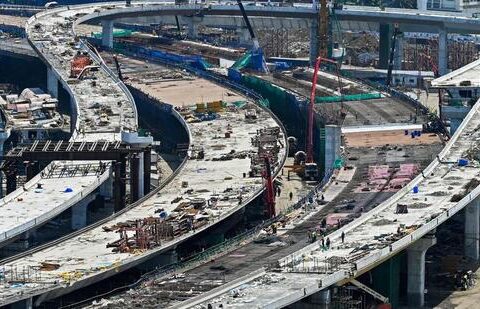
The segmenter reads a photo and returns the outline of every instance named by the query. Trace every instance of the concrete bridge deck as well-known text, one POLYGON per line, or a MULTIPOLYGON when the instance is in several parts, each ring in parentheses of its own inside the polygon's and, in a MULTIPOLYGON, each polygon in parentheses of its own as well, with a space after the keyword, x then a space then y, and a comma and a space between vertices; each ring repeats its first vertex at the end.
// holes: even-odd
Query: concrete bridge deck
MULTIPOLYGON (((3 285, 0 294, 0 304, 3 305, 44 293, 41 299, 55 297, 112 275, 119 271, 136 265, 158 253, 173 248, 179 243, 200 232, 218 223, 237 212, 263 191, 263 183, 260 178, 244 178, 243 173, 248 173, 250 166, 249 156, 232 160, 218 161, 214 160, 231 151, 251 153, 257 149, 250 142, 259 129, 276 127, 280 125, 270 112, 258 108, 258 121, 254 123, 244 122, 244 111, 228 106, 228 111, 222 112, 219 119, 209 122, 192 123, 186 128, 191 133, 190 138, 191 143, 204 146, 205 152, 205 160, 192 159, 187 161, 175 179, 160 191, 151 194, 150 198, 103 223, 109 227, 121 222, 153 216, 161 208, 170 213, 179 206, 181 200, 174 201, 183 190, 185 182, 195 193, 186 195, 186 199, 199 198, 211 199, 215 197, 220 199, 216 207, 208 210, 208 223, 195 231, 175 238, 171 241, 166 241, 162 246, 145 252, 115 253, 105 245, 118 239, 118 234, 114 231, 106 232, 98 225, 82 234, 57 243, 45 249, 3 265, 6 275, 15 268, 36 270, 44 262, 55 263, 61 266, 56 270, 42 273, 40 282, 33 279, 20 287, 7 284, 3 285), (230 139, 220 137, 229 128, 233 131, 230 139)), ((120 138, 120 130, 136 130, 136 111, 127 105, 131 101, 122 90, 123 84, 117 80, 107 71, 101 71, 97 77, 97 86, 92 88, 89 81, 82 81, 68 88, 74 95, 76 105, 79 111, 74 140, 96 140, 120 138), (93 125, 91 105, 98 95, 98 103, 111 107, 114 113, 103 133, 93 125), (121 106, 117 102, 125 102, 121 106)), ((60 80, 64 82, 68 79, 69 62, 71 58, 74 44, 68 44, 74 40, 72 27, 76 17, 90 13, 101 6, 86 6, 74 10, 56 9, 47 11, 29 21, 27 32, 33 46, 47 62, 60 80)), ((287 148, 281 148, 278 158, 274 165, 274 172, 278 173, 285 159, 287 148)), ((286 138, 282 128, 278 143, 286 146, 286 138)), ((175 116, 180 117, 177 112, 171 111, 175 116)))
POLYGON ((386 201, 358 219, 329 235, 332 244, 330 249, 324 251, 318 241, 278 261, 278 265, 270 269, 263 268, 196 298, 174 306, 176 308, 190 308, 201 304, 226 305, 230 308, 258 307, 267 308, 279 308, 293 303, 337 283, 345 282, 369 270, 413 244, 476 199, 480 192, 480 187, 477 187, 480 175, 480 168, 477 161, 470 157, 471 150, 478 146, 480 119, 479 104, 475 104, 453 137, 439 155, 423 172, 404 188, 386 201), (470 164, 460 168, 456 162, 461 158, 470 158, 470 164), (399 204, 408 206, 408 213, 398 213, 396 208, 399 204), (341 240, 342 231, 346 235, 344 244, 341 240), (413 187, 418 187, 418 193, 414 193, 413 187), (332 260, 338 261, 334 267, 332 260), (232 293, 233 289, 239 293, 232 293))
MULTIPOLYGON (((76 40, 73 25, 75 20, 74 13, 66 8, 60 8, 42 12, 29 19, 26 26, 29 42, 48 67, 48 77, 49 91, 58 96, 59 82, 68 91, 71 97, 72 121, 72 141, 110 141, 121 140, 121 132, 135 132, 137 128, 137 115, 133 99, 124 85, 104 66, 94 74, 97 81, 94 86, 91 79, 78 80, 70 78, 70 62, 77 51, 89 51, 76 40), (109 117, 102 117, 101 110, 105 110, 109 117)), ((0 222, 0 243, 8 241, 45 223, 65 210, 79 202, 99 187, 111 176, 108 171, 100 175, 80 174, 70 179, 60 178, 46 178, 38 175, 9 195, 0 201, 0 209, 7 215, 0 222), (43 186, 43 190, 35 190, 40 182, 43 186), (73 189, 71 193, 63 192, 66 187, 73 189), (11 220, 14 213, 15 220, 11 220)), ((46 169, 50 169, 54 166, 82 164, 78 162, 55 162, 46 169)), ((12 46, 16 54, 18 47, 21 42, 12 46)), ((95 165, 99 162, 88 162, 95 165)))
MULTIPOLYGON (((462 193, 465 185, 479 176, 478 166, 457 167, 455 163, 440 163, 445 161, 455 162, 469 150, 480 136, 477 130, 480 120, 476 106, 467 117, 455 135, 441 154, 424 172, 425 178, 420 176, 389 200, 343 229, 347 235, 347 243, 339 245, 339 231, 330 236, 333 242, 333 249, 326 252, 320 251, 316 243, 280 261, 281 274, 263 269, 243 280, 254 284, 241 290, 248 296, 231 300, 224 292, 240 285, 236 282, 204 298, 194 300, 187 305, 206 302, 218 296, 221 303, 228 301, 237 306, 253 305, 278 307, 286 305, 335 283, 360 274, 411 244, 462 208, 477 196, 480 190, 475 189, 458 203, 449 201, 452 195, 462 193), (345 263, 332 273, 319 273, 317 278, 305 273, 302 265, 306 264, 311 269, 325 269, 324 260, 335 255, 345 258, 345 263), (396 241, 379 241, 377 237, 385 231, 395 234, 399 223, 414 227, 412 232, 396 241), (427 199, 407 214, 394 214, 397 203, 417 204, 417 198, 427 199), (348 259, 360 242, 370 244, 363 257, 357 260, 348 259), (381 228, 374 228, 379 219, 389 220, 393 217, 399 220, 394 224, 390 222, 381 228), (438 195, 432 184, 448 183, 440 188, 449 195, 438 195), (414 185, 420 187, 420 193, 410 193, 414 185), (303 254, 312 258, 308 261, 303 261, 303 254), (364 230, 367 225, 369 230, 364 230)), ((154 252, 148 252, 137 255, 125 254, 113 254, 105 249, 105 235, 96 228, 87 233, 6 265, 6 270, 13 265, 35 266, 49 258, 63 262, 66 254, 74 249, 83 257, 70 260, 44 278, 51 281, 43 284, 32 283, 14 288, 4 287, 0 295, 1 303, 5 304, 43 293, 47 290, 54 291, 48 296, 55 296, 57 290, 68 291, 88 283, 86 279, 98 280, 141 261, 154 252), (80 247, 101 249, 104 255, 89 250, 81 251, 80 247), (66 280, 57 280, 66 272, 74 273, 66 280), (101 245, 94 243, 99 236, 101 245), (86 266, 90 267, 88 272, 83 272, 86 266), (91 261, 101 261, 93 266, 91 261)), ((56 14, 41 26, 51 31, 34 31, 30 38, 33 45, 53 68, 56 76, 65 82, 68 69, 69 49, 62 49, 70 43, 74 43, 71 28, 72 20, 85 21, 89 19, 85 14, 94 13, 99 20, 117 13, 117 9, 110 7, 108 13, 102 12, 99 5, 78 10, 55 9, 44 14, 56 14)), ((96 128, 91 126, 86 104, 100 92, 75 85, 70 91, 74 92, 79 112, 75 137, 79 139, 94 140, 101 138, 118 138, 117 131, 121 127, 134 129, 136 116, 124 121, 130 114, 127 110, 127 117, 113 117, 105 133, 94 133, 96 128), (82 126, 87 128, 79 135, 82 126)), ((116 88, 122 86, 106 71, 101 71, 100 81, 113 79, 114 83, 102 88, 113 92, 116 99, 108 100, 108 104, 115 104, 125 95, 116 88)), ((271 14, 280 17, 292 13, 287 11, 259 9, 252 15, 271 14)), ((478 22, 469 18, 455 17, 450 22, 456 24, 476 26, 478 22)), ((144 212, 136 208, 133 217, 149 215, 156 206, 146 202, 144 212)), ((185 171, 186 180, 198 172, 197 162, 188 161, 193 166, 185 171)), ((145 12, 147 6, 124 9, 134 16, 145 12)), ((239 15, 238 11, 230 8, 213 13, 239 15)), ((235 206, 228 211, 218 216, 217 222, 235 211, 235 206)), ((36 22, 31 19, 27 28, 29 34, 35 26, 36 22)), ((409 20, 432 18, 409 14, 409 20)), ((178 193, 178 181, 171 189, 178 193)), ((316 13, 306 10, 305 17, 316 13)), ((250 192, 260 192, 261 184, 255 189, 250 192)), ((273 119, 264 124, 276 125, 273 119)), ((443 17, 433 17, 440 21, 443 17)), ((177 12, 176 8, 168 14, 177 12)))

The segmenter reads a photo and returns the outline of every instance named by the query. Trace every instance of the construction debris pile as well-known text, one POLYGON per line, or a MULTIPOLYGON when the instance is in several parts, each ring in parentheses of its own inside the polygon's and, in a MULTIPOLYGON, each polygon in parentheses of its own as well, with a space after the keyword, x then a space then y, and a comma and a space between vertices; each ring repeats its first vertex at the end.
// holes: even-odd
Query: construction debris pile
POLYGON ((163 70, 157 70, 153 72, 142 72, 129 74, 125 79, 127 79, 133 82, 140 83, 146 85, 150 85, 158 83, 165 82, 181 80, 194 80, 194 77, 188 73, 180 70, 165 69, 163 70))
POLYGON ((16 129, 23 129, 40 128, 45 129, 62 127, 64 124, 63 116, 57 112, 58 100, 45 93, 40 88, 27 88, 20 93, 20 95, 12 94, 5 95, 4 98, 0 97, 0 107, 7 120, 7 127, 12 127, 16 129))
POLYGON ((119 240, 107 244, 107 247, 112 247, 114 252, 119 252, 123 253, 132 252, 136 250, 146 250, 160 245, 162 239, 172 239, 174 235, 174 230, 173 226, 160 218, 148 217, 150 218, 141 219, 133 221, 129 221, 122 223, 118 223, 111 227, 103 227, 104 230, 109 232, 114 231, 120 234, 119 240))
POLYGON ((120 127, 129 130, 135 130, 137 125, 136 113, 133 107, 133 102, 129 102, 128 96, 119 85, 103 70, 99 66, 78 41, 72 29, 74 22, 79 18, 94 11, 94 7, 79 10, 74 16, 66 10, 51 14, 46 17, 40 16, 33 22, 27 25, 27 32, 29 37, 46 60, 55 70, 50 72, 50 78, 57 79, 62 79, 69 84, 74 96, 74 101, 78 107, 78 128, 85 133, 98 133, 98 126, 102 126, 102 132, 118 132, 120 127), (111 117, 95 109, 87 108, 93 103, 109 106, 112 111, 111 117))
POLYGON ((282 139, 283 135, 279 127, 268 127, 255 125, 264 121, 268 114, 251 103, 242 103, 240 108, 235 104, 227 104, 219 101, 205 104, 197 104, 195 108, 176 108, 183 117, 192 124, 192 134, 197 140, 208 133, 212 136, 210 143, 192 143, 188 148, 188 159, 192 162, 223 161, 218 164, 232 164, 232 171, 226 171, 223 181, 226 185, 222 188, 195 187, 193 177, 202 177, 209 165, 213 167, 217 163, 204 163, 205 167, 200 166, 194 170, 197 175, 178 180, 179 189, 168 201, 164 200, 153 202, 154 214, 146 217, 116 223, 115 225, 102 227, 104 232, 114 232, 119 233, 119 238, 107 244, 107 248, 113 248, 112 252, 125 253, 134 253, 160 246, 163 242, 170 241, 182 235, 197 231, 220 216, 227 209, 242 205, 244 197, 252 193, 253 185, 234 186, 235 181, 251 178, 252 183, 262 183, 255 178, 261 178, 264 167, 264 157, 270 158, 273 170, 277 169, 281 159, 282 139), (250 133, 238 131, 240 127, 244 127, 245 121, 256 129, 253 136, 249 137, 250 133), (241 138, 246 142, 239 147, 226 148, 237 144, 240 138, 238 134, 247 135, 241 138), (247 178, 247 170, 243 171, 236 166, 248 167, 246 162, 250 162, 250 171, 247 178), (201 126, 200 122, 209 122, 201 126), (229 180, 234 183, 228 185, 229 180), (241 166, 238 160, 242 160, 241 166), (236 161, 230 163, 224 161, 236 161))
POLYGON ((251 155, 251 167, 249 175, 250 177, 254 177, 261 176, 262 171, 265 169, 265 158, 269 158, 271 162, 278 162, 278 156, 280 148, 284 146, 278 143, 278 141, 281 140, 281 132, 279 127, 270 128, 262 129, 257 132, 256 136, 252 138, 252 144, 257 148, 257 152, 251 155))

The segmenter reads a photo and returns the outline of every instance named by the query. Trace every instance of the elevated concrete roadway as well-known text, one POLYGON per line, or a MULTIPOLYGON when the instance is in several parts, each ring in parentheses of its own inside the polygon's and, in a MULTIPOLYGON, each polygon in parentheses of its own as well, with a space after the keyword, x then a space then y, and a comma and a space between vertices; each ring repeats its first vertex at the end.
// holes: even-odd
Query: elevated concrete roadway
MULTIPOLYGON (((478 188, 469 193, 459 202, 450 202, 451 196, 463 193, 464 186, 479 176, 479 169, 475 164, 460 168, 454 163, 472 147, 480 136, 477 130, 480 120, 478 107, 474 107, 439 157, 424 172, 425 176, 420 176, 390 199, 372 211, 330 236, 333 242, 333 250, 325 252, 319 250, 318 244, 314 244, 280 261, 280 273, 262 269, 241 281, 256 283, 243 289, 249 299, 232 299, 222 292, 241 285, 238 281, 202 298, 189 301, 185 306, 208 302, 216 296, 219 302, 227 301, 238 306, 252 306, 279 307, 287 305, 337 282, 357 276, 410 245, 471 202, 480 192, 478 188), (345 262, 332 272, 319 272, 317 277, 311 276, 303 265, 310 269, 327 269, 329 264, 322 265, 326 257, 337 256, 345 258, 345 262), (379 241, 378 236, 386 231, 395 233, 400 222, 415 229, 397 241, 379 241), (411 208, 408 214, 395 214, 398 202, 413 205, 419 197, 425 199, 421 206, 411 208), (352 259, 351 254, 359 243, 370 244, 369 249, 363 249, 365 254, 360 259, 352 259), (390 221, 392 217, 398 220, 394 223, 390 223, 375 229, 375 222, 382 218, 390 221), (348 235, 347 243, 340 245, 339 236, 343 230, 348 235), (439 186, 449 195, 439 195, 434 187, 439 186), (414 185, 419 187, 419 193, 412 193, 414 185), (304 256, 311 256, 311 260, 304 261, 304 256)), ((46 282, 25 284, 21 287, 4 287, 0 293, 0 304, 6 304, 50 291, 43 298, 48 298, 56 296, 109 276, 115 272, 136 265, 150 256, 164 250, 189 237, 185 235, 159 248, 138 254, 113 254, 105 248, 105 240, 116 238, 114 233, 105 234, 97 227, 88 232, 36 253, 5 265, 7 269, 15 266, 36 267, 43 261, 50 259, 60 262, 61 267, 45 277, 46 282), (73 251, 78 252, 72 257, 67 254, 73 251)), ((207 10, 194 6, 168 8, 156 4, 125 8, 120 5, 77 7, 73 10, 55 9, 30 20, 27 29, 32 45, 52 67, 54 74, 64 83, 67 79, 69 54, 68 43, 74 43, 71 29, 72 23, 142 15, 174 14, 183 15, 199 13, 217 15, 240 15, 238 9, 227 6, 211 6, 207 10)), ((89 140, 103 138, 118 138, 118 127, 135 128, 136 115, 128 120, 124 117, 113 118, 106 133, 94 133, 96 128, 88 125, 88 113, 83 115, 88 102, 99 93, 94 90, 87 90, 83 86, 68 87, 76 100, 75 104, 79 111, 74 138, 89 140), (79 135, 82 125, 87 128, 79 135)), ((479 21, 463 17, 415 15, 411 13, 387 12, 372 12, 368 18, 375 16, 393 22, 402 16, 407 20, 445 25, 445 19, 451 22, 451 30, 457 25, 474 27, 479 21)), ((248 8, 248 14, 254 16, 267 15, 277 17, 290 17, 311 18, 317 14, 310 9, 296 8, 255 8, 248 8)), ((158 198, 170 200, 168 194, 144 203, 144 207, 135 208, 111 222, 153 214, 156 204, 165 204, 158 198)), ((167 192, 177 192, 182 178, 191 181, 198 169, 195 162, 189 161, 192 166, 185 169, 185 173, 169 186, 167 192)), ((122 87, 108 71, 100 71, 106 76, 99 76, 100 81, 115 81, 106 88, 110 90, 122 87)), ((209 226, 218 222, 237 211, 240 206, 231 205, 228 211, 220 214, 209 226)), ((261 184, 251 184, 251 197, 261 192, 261 184)), ((273 126, 277 125, 273 119, 267 117, 263 125, 273 126)), ((209 136, 203 136, 198 141, 208 143, 209 136)), ((118 102, 118 98, 109 102, 113 104, 118 102)), ((220 128, 226 124, 219 121, 220 128)), ((360 15, 365 13, 357 12, 352 15, 360 15)), ((121 97, 125 92, 119 91, 121 97)))
MULTIPOLYGON (((62 239, 3 265, 6 275, 19 268, 32 270, 32 279, 20 287, 5 283, 0 290, 0 306, 42 294, 38 302, 61 295, 103 279, 141 263, 150 258, 175 248, 178 244, 234 215, 263 191, 263 184, 260 178, 242 177, 250 168, 250 158, 246 156, 231 160, 215 160, 234 149, 238 153, 251 153, 257 151, 251 139, 260 129, 280 127, 280 137, 273 142, 279 145, 278 161, 274 163, 274 174, 279 173, 286 157, 286 138, 284 128, 268 110, 258 108, 258 122, 245 122, 243 111, 230 107, 219 119, 206 123, 195 123, 185 127, 190 133, 190 144, 202 145, 205 150, 205 158, 186 160, 177 176, 164 188, 159 189, 124 211, 87 229, 78 234, 62 239), (113 226, 117 223, 153 216, 162 208, 169 213, 179 207, 183 199, 176 199, 180 194, 188 198, 218 199, 217 205, 208 210, 207 223, 197 230, 165 241, 161 246, 145 251, 136 251, 128 253, 115 253, 105 245, 118 239, 116 231, 105 231, 100 225, 113 226), (41 280, 35 279, 34 270, 44 262, 59 264, 58 269, 41 273, 41 280), (231 129, 231 138, 220 138, 219 133, 231 129), (185 194, 185 184, 194 192, 185 194)), ((97 86, 92 87, 87 80, 69 84, 68 70, 75 46, 73 27, 75 23, 88 20, 88 15, 98 10, 105 10, 112 5, 86 5, 68 9, 62 8, 46 11, 28 21, 27 32, 34 48, 47 63, 54 74, 72 95, 78 114, 73 140, 83 140, 120 139, 120 130, 136 130, 136 112, 127 91, 123 91, 124 86, 108 70, 102 71, 97 75, 97 86), (95 117, 89 109, 96 100, 112 108, 114 114, 103 133, 94 125, 89 117, 95 117), (117 102, 124 102, 121 106, 117 102)), ((172 113, 185 125, 184 119, 173 109, 172 113)), ((53 203, 47 202, 47 207, 56 208, 53 203)))
MULTIPOLYGON (((75 20, 72 13, 66 7, 42 12, 28 20, 26 27, 29 42, 34 49, 48 66, 48 86, 50 91, 58 94, 59 82, 71 96, 72 124, 72 141, 113 141, 122 139, 122 134, 131 134, 136 136, 137 124, 137 114, 133 99, 126 88, 104 64, 92 53, 92 57, 102 68, 95 74, 97 81, 94 86, 91 79, 78 80, 70 78, 70 62, 77 51, 91 51, 75 38, 75 34, 72 27, 75 20), (103 117, 101 109, 110 110, 108 117, 103 117)), ((0 243, 8 242, 21 234, 34 229, 47 222, 63 211, 79 203, 90 194, 95 192, 110 176, 110 171, 100 175, 93 175, 89 173, 68 179, 62 178, 48 178, 38 175, 17 190, 0 201, 0 210, 6 214, 0 224, 0 243), (74 190, 70 194, 63 191, 68 187, 74 190), (38 189, 40 182, 43 189, 38 189), (14 215, 16 220, 11 220, 14 215)), ((55 162, 46 169, 51 169, 55 166, 78 164, 80 162, 55 162)), ((98 166, 98 162, 89 162, 98 166)), ((14 44, 11 48, 18 49, 14 44)))
MULTIPOLYGON (((215 309, 221 304, 230 308, 258 307, 267 308, 280 308, 296 302, 337 283, 341 284, 364 273, 409 247, 425 241, 424 236, 432 232, 441 224, 465 207, 476 204, 480 189, 477 185, 480 178, 480 168, 477 161, 471 158, 472 149, 476 149, 480 140, 480 106, 477 102, 462 123, 455 134, 435 160, 415 179, 389 199, 358 219, 329 235, 332 244, 330 249, 325 250, 316 242, 278 261, 278 265, 270 269, 260 269, 246 276, 203 295, 173 307, 176 308, 189 308, 201 305, 213 304, 215 309), (456 163, 462 158, 469 158, 471 163, 466 166, 460 166, 456 163), (408 209, 408 213, 399 212, 399 205, 405 205, 408 209), (341 232, 345 233, 345 243, 341 239, 341 232)), ((417 265, 408 271, 418 272, 409 289, 409 298, 411 292, 420 299, 423 282, 420 277, 424 261, 413 259, 417 265), (419 288, 412 292, 412 286, 419 288)), ((428 246, 421 246, 416 252, 423 255, 428 246)))

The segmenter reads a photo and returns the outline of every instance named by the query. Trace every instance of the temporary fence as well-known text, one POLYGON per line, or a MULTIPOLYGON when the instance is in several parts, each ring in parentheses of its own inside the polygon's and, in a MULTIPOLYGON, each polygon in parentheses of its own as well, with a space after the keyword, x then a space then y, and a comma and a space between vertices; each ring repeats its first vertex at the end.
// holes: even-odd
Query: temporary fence
POLYGON ((350 101, 358 101, 374 99, 378 99, 382 97, 382 93, 364 93, 360 94, 353 94, 349 95, 333 96, 317 97, 315 98, 315 102, 316 104, 323 103, 341 102, 350 101))
MULTIPOLYGON (((113 32, 113 36, 114 38, 129 37, 133 34, 133 31, 126 29, 114 29, 113 32)), ((92 32, 92 36, 96 39, 102 39, 103 35, 102 32, 92 32)))

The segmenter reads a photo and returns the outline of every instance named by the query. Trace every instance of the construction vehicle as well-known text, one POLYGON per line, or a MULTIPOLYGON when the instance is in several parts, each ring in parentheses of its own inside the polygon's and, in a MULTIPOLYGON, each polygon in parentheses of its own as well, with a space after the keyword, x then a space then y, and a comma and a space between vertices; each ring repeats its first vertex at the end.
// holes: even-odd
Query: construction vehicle
POLYGON ((71 66, 70 75, 71 78, 78 78, 87 66, 92 66, 93 62, 87 53, 78 51, 76 55, 73 58, 71 62, 71 66))
POLYGON ((241 0, 236 0, 239 7, 246 26, 249 32, 251 38, 253 42, 253 48, 249 51, 232 65, 231 69, 238 69, 249 68, 258 71, 264 72, 268 72, 268 70, 264 56, 263 51, 260 47, 258 40, 255 35, 253 28, 249 20, 242 2, 241 0))

